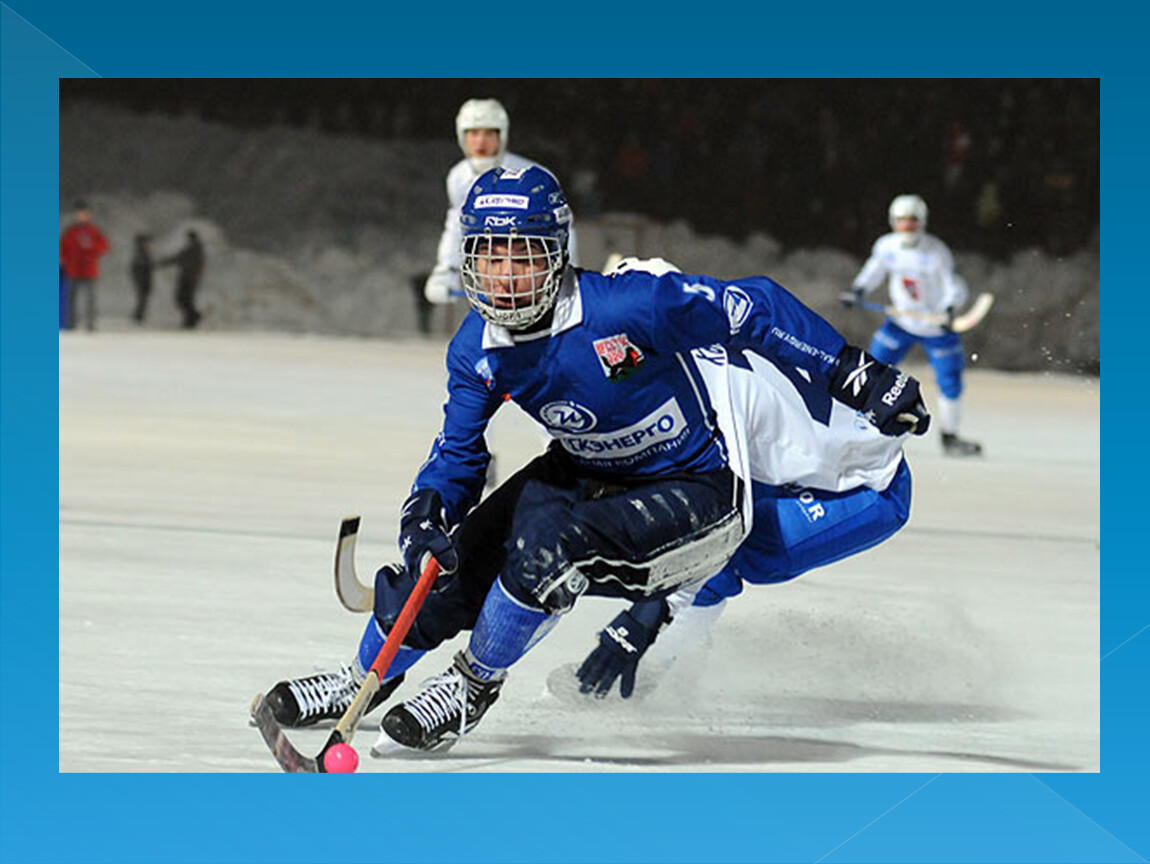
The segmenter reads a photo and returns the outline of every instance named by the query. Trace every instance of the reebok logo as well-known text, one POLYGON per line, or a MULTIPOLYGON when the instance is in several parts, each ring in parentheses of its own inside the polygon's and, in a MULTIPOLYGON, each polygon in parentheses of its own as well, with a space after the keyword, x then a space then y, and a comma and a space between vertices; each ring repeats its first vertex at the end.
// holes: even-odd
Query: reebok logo
POLYGON ((859 365, 847 375, 842 385, 843 389, 850 388, 855 397, 859 396, 863 388, 867 386, 869 376, 866 371, 873 364, 874 360, 868 360, 865 355, 860 355, 859 361, 859 365))
POLYGON ((905 373, 900 373, 891 388, 881 397, 881 401, 889 407, 893 407, 905 388, 910 376, 905 373))

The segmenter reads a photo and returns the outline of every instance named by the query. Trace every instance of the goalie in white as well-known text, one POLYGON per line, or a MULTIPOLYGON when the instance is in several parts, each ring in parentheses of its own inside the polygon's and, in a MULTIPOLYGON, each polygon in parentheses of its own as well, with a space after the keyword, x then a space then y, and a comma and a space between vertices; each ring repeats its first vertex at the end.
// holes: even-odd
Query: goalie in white
POLYGON ((896 365, 915 344, 921 342, 935 373, 940 393, 937 414, 944 453, 954 456, 973 456, 982 454, 982 445, 959 437, 965 356, 961 338, 946 324, 941 325, 925 320, 921 313, 942 313, 952 323, 956 311, 966 302, 968 290, 964 281, 955 273, 953 255, 944 242, 926 231, 928 207, 919 195, 903 194, 894 198, 889 207, 888 216, 892 231, 878 238, 851 288, 842 292, 840 298, 846 307, 857 305, 864 295, 886 283, 891 303, 897 312, 886 319, 873 337, 868 350, 880 362, 896 365))

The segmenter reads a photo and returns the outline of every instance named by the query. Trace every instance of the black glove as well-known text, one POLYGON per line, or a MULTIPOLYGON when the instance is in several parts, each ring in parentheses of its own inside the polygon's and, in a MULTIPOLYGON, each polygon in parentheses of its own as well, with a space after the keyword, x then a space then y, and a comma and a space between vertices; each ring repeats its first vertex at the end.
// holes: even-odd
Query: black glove
POLYGON ((671 621, 668 606, 663 599, 634 603, 630 609, 617 616, 599 635, 600 643, 588 656, 575 673, 580 682, 580 692, 585 694, 593 691, 596 698, 603 698, 608 694, 616 678, 620 678, 620 695, 628 699, 633 693, 639 660, 654 641, 660 629, 671 621))
POLYGON ((946 317, 946 322, 942 325, 944 330, 949 332, 953 332, 953 328, 955 316, 955 308, 953 305, 947 307, 945 311, 946 317))
POLYGON ((860 303, 864 294, 864 289, 860 287, 851 287, 851 288, 840 291, 839 298, 842 305, 849 308, 855 306, 860 303))
POLYGON ((929 429, 930 416, 920 393, 920 386, 917 380, 895 367, 881 363, 860 348, 847 344, 838 355, 839 365, 831 381, 830 392, 833 397, 864 414, 867 420, 887 436, 896 436, 906 433, 921 435, 929 429))
POLYGON ((449 575, 458 568, 458 553, 445 525, 446 520, 441 498, 438 492, 432 489, 422 489, 412 494, 405 503, 401 512, 399 546, 407 569, 413 578, 418 579, 422 571, 425 556, 430 554, 439 562, 441 575, 449 575))

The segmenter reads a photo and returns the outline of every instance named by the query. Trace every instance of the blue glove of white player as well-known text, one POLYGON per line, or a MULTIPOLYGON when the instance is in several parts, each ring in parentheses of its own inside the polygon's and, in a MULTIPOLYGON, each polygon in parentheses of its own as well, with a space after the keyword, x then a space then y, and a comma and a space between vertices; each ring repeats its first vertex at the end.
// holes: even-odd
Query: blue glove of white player
POLYGON ((864 294, 864 289, 860 287, 851 287, 840 291, 839 298, 842 305, 848 308, 856 306, 861 301, 864 294))
POLYGON ((432 489, 422 489, 412 494, 405 503, 401 512, 399 546, 407 569, 413 578, 419 579, 427 554, 432 555, 439 562, 441 575, 449 575, 458 568, 458 553, 445 525, 445 515, 440 494, 432 489))
POLYGON ((639 660, 654 641, 660 629, 671 620, 666 602, 661 599, 634 603, 631 609, 620 614, 599 634, 600 643, 583 662, 575 674, 580 682, 580 693, 592 693, 599 699, 607 696, 616 678, 620 678, 620 695, 628 699, 633 693, 639 660))
POLYGON ((839 365, 831 381, 830 392, 833 397, 864 414, 867 420, 879 429, 884 435, 895 436, 907 433, 921 435, 929 429, 930 415, 921 396, 919 381, 895 367, 881 363, 864 351, 854 346, 846 345, 838 355, 839 365))

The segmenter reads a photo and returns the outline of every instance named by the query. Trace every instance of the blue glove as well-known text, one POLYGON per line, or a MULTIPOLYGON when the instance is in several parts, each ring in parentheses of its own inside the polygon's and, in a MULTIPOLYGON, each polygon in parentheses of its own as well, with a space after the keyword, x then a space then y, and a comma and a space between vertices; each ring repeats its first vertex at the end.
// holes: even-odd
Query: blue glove
POLYGON ((860 412, 885 435, 896 436, 908 433, 921 436, 929 429, 930 415, 921 396, 919 382, 897 368, 881 363, 864 351, 854 346, 846 345, 838 355, 839 365, 831 381, 830 392, 833 397, 860 412))
POLYGON ((635 603, 629 610, 617 616, 599 635, 600 643, 588 656, 575 673, 580 682, 580 693, 593 693, 598 698, 604 698, 609 692, 616 678, 620 678, 620 696, 628 699, 633 693, 639 660, 654 641, 660 629, 671 620, 668 607, 663 599, 635 603))
POLYGON ((446 518, 440 495, 433 489, 421 489, 412 494, 405 503, 401 512, 399 546, 406 568, 413 578, 418 579, 422 571, 425 557, 430 553, 439 562, 441 575, 449 575, 458 568, 458 553, 445 525, 446 518))
POLYGON ((856 306, 861 301, 864 294, 864 289, 856 286, 840 291, 839 298, 842 305, 848 308, 856 306))

